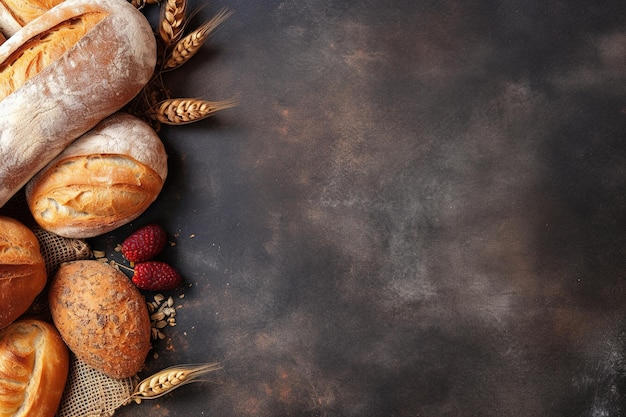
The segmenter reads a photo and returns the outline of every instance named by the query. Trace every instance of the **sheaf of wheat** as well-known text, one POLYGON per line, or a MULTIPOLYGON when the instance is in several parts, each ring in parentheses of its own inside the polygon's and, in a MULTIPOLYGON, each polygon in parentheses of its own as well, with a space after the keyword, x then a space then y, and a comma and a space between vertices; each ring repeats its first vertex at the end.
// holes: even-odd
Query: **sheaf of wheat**
POLYGON ((157 65, 151 81, 147 83, 142 90, 125 108, 130 113, 148 122, 159 132, 161 124, 176 125, 187 124, 207 118, 217 112, 237 105, 237 100, 232 99, 217 101, 202 100, 195 98, 172 98, 167 89, 163 77, 166 72, 178 68, 193 57, 200 49, 206 40, 233 12, 223 7, 214 17, 200 25, 198 28, 183 36, 190 21, 194 14, 187 16, 187 0, 128 0, 139 9, 148 4, 159 4, 161 8, 160 18, 155 36, 159 47, 157 65))

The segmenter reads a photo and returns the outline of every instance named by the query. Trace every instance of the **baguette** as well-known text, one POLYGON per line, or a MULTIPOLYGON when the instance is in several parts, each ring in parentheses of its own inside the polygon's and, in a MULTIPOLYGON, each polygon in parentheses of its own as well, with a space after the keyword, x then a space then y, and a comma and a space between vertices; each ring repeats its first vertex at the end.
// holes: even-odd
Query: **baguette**
POLYGON ((75 141, 30 180, 25 187, 26 200, 34 220, 45 230, 69 238, 87 238, 101 235, 133 220, 143 213, 159 194, 167 176, 167 155, 163 144, 155 131, 145 122, 130 114, 119 112, 107 118, 75 141))
POLYGON ((150 24, 143 14, 125 0, 110 0, 99 2, 87 0, 66 0, 24 26, 0 46, 0 208, 31 178, 75 139, 124 106, 143 88, 153 74, 156 61, 156 41, 150 24))

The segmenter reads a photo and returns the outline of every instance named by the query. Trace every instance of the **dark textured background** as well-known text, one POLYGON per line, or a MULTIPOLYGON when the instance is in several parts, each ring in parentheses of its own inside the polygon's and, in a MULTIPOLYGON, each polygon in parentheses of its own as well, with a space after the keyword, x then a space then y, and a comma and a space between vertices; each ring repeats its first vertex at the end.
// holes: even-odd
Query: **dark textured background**
POLYGON ((200 124, 164 129, 161 134, 170 154, 171 173, 163 194, 143 217, 107 237, 112 245, 131 229, 150 221, 163 222, 175 243, 163 255, 178 266, 188 283, 178 314, 178 327, 165 329, 169 338, 155 346, 160 358, 149 361, 149 371, 184 362, 221 361, 224 367, 202 384, 187 386, 155 402, 125 407, 119 416, 529 416, 626 416, 626 142, 626 4, 622 1, 476 1, 442 0, 294 1, 224 0, 207 3, 195 21, 213 16, 223 5, 236 11, 192 61, 166 77, 174 95, 220 99, 238 95, 241 105, 200 124))

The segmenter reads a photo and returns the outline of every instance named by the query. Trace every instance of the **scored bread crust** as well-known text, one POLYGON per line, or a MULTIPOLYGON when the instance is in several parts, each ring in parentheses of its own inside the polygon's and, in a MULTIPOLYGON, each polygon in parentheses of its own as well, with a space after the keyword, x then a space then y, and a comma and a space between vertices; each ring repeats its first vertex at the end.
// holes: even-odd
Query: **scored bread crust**
POLYGON ((142 367, 151 345, 151 325, 146 303, 144 298, 124 273, 109 265, 95 260, 81 260, 63 263, 58 270, 50 286, 49 295, 50 309, 54 323, 65 343, 77 357, 93 368, 113 378, 124 378, 134 376, 142 367))
POLYGON ((143 14, 125 0, 110 0, 99 2, 84 0, 67 0, 26 25, 0 46, 0 66, 26 43, 48 33, 61 23, 84 14, 104 12, 108 14, 55 61, 48 65, 0 102, 0 207, 4 205, 29 179, 74 140, 129 102, 145 85, 153 74, 156 61, 156 41, 150 24, 143 14))
POLYGON ((29 181, 25 188, 27 203, 36 222, 44 229, 68 238, 87 238, 104 234, 138 217, 158 197, 168 173, 166 149, 155 131, 145 122, 132 115, 120 112, 108 117, 91 130, 77 139, 29 181))
POLYGON ((7 37, 11 36, 26 24, 43 14, 48 10, 64 0, 0 0, 0 32, 7 37))
POLYGON ((52 417, 56 414, 63 392, 68 375, 69 363, 69 352, 57 331, 51 324, 40 320, 24 319, 15 322, 0 331, 0 417, 52 417))
POLYGON ((39 241, 34 233, 27 226, 12 218, 0 215, 0 306, 0 330, 15 320, 28 309, 36 297, 45 287, 47 280, 45 261, 40 251, 39 241))

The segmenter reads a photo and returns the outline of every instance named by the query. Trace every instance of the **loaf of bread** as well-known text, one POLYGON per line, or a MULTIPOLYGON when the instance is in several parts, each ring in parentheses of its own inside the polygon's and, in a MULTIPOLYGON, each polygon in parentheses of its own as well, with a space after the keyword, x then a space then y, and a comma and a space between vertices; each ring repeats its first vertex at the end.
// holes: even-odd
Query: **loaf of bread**
POLYGON ((123 107, 143 88, 153 74, 156 61, 156 41, 150 24, 144 15, 125 0, 66 0, 24 26, 0 46, 0 207, 28 181, 28 180, 73 141, 105 118, 123 107))
POLYGON ((36 222, 44 229, 68 238, 88 238, 106 233, 138 217, 159 195, 167 175, 167 155, 163 144, 156 132, 145 122, 131 115, 119 112, 109 117, 75 141, 28 182, 25 189, 28 206, 36 222))
POLYGON ((0 331, 0 417, 52 417, 56 414, 63 392, 68 375, 69 363, 69 352, 55 328, 50 324, 43 321, 26 319, 17 321, 0 331))
POLYGON ((146 301, 126 275, 114 267, 96 260, 79 260, 62 264, 56 274, 50 286, 49 295, 50 309, 54 323, 64 341, 73 353, 88 365, 112 378, 124 378, 134 376, 142 367, 151 345, 151 326, 146 301))
POLYGON ((15 320, 28 309, 36 297, 44 288, 47 281, 47 277, 44 257, 41 253, 39 243, 34 232, 17 220, 4 216, 0 216, 0 306, 0 330, 15 320))
POLYGON ((11 36, 28 23, 43 14, 50 9, 64 0, 2 0, 0 3, 0 32, 7 37, 11 36))

